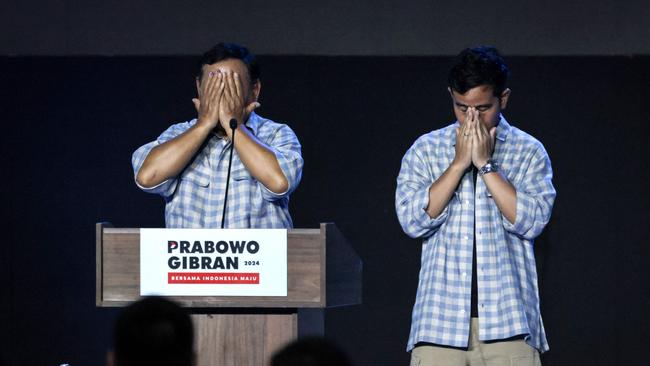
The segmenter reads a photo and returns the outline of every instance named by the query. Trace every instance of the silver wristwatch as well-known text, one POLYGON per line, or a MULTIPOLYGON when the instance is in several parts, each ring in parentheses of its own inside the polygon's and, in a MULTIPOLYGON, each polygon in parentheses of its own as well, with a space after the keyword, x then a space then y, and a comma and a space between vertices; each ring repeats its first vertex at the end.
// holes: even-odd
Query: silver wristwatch
POLYGON ((488 160, 486 164, 478 170, 478 173, 482 176, 485 174, 499 171, 499 166, 495 161, 490 159, 491 160, 488 160))

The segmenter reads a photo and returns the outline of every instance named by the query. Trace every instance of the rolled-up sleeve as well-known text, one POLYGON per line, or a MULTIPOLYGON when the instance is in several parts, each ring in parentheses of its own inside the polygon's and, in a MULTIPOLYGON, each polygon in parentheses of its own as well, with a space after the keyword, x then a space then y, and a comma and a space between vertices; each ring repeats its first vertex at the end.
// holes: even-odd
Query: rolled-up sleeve
POLYGON ((427 165, 427 160, 419 155, 417 142, 406 154, 402 160, 401 168, 397 180, 397 185, 395 201, 397 215, 401 226, 406 234, 413 238, 426 237, 432 235, 444 223, 448 216, 448 207, 447 205, 437 217, 432 218, 427 214, 426 209, 429 203, 429 188, 436 179, 428 174, 430 170, 427 165))
POLYGON ((144 162, 152 149, 159 145, 176 137, 186 130, 190 125, 187 123, 180 123, 170 127, 165 131, 154 141, 148 143, 138 148, 132 155, 132 165, 134 173, 134 180, 136 185, 145 192, 154 194, 158 194, 164 197, 172 196, 176 188, 177 182, 177 178, 171 178, 153 187, 142 187, 137 181, 137 176, 144 162))
POLYGON ((510 222, 503 216, 503 223, 505 230, 528 240, 532 240, 540 234, 550 219, 551 214, 556 192, 552 184, 552 169, 550 160, 544 148, 540 145, 533 156, 528 168, 521 183, 515 184, 516 194, 516 218, 514 224, 510 222))
POLYGON ((262 187, 262 196, 264 200, 271 201, 276 201, 288 197, 297 187, 301 179, 304 162, 301 153, 301 146, 297 137, 291 128, 286 125, 282 125, 276 132, 268 146, 275 155, 281 169, 288 182, 288 189, 282 193, 277 193, 273 192, 259 182, 262 187))

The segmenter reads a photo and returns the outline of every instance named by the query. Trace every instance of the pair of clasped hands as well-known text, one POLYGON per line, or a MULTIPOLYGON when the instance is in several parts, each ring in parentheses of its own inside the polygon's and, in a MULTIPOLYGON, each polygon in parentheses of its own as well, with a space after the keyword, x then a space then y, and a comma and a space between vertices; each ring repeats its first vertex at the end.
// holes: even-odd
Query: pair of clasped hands
POLYGON ((486 126, 479 120, 479 111, 473 107, 469 107, 466 112, 464 123, 456 130, 456 141, 454 162, 464 169, 468 168, 473 164, 478 170, 486 165, 488 161, 491 157, 494 149, 496 132, 496 127, 492 127, 488 130, 486 126))
POLYGON ((255 102, 245 105, 246 96, 239 73, 229 70, 220 70, 216 71, 210 71, 201 82, 198 91, 198 98, 192 99, 198 114, 198 123, 207 125, 211 129, 220 125, 230 139, 232 133, 229 123, 232 118, 236 119, 238 125, 244 123, 248 117, 260 104, 255 102))

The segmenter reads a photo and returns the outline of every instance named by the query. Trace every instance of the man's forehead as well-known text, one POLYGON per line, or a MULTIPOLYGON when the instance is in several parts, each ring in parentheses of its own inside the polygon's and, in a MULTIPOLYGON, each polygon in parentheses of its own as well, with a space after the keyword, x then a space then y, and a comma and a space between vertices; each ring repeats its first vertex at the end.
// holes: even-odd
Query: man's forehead
POLYGON ((489 104, 494 102, 494 96, 492 87, 487 85, 481 85, 473 88, 462 94, 452 89, 452 95, 455 102, 468 105, 474 105, 489 104))
POLYGON ((232 72, 236 72, 241 75, 248 77, 248 70, 244 62, 238 59, 227 59, 211 64, 203 64, 202 69, 204 74, 211 71, 218 71, 223 72, 227 71, 232 72))

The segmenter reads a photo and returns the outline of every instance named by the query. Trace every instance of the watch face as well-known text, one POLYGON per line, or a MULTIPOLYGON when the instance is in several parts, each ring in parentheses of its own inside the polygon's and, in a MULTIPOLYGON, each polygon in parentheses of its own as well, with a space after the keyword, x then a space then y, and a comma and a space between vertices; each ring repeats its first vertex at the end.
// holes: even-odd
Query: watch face
POLYGON ((487 173, 494 172, 498 171, 498 165, 495 163, 497 162, 489 161, 479 170, 479 173, 482 175, 487 173))

